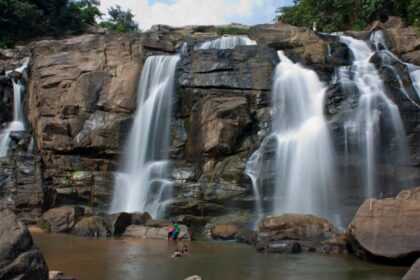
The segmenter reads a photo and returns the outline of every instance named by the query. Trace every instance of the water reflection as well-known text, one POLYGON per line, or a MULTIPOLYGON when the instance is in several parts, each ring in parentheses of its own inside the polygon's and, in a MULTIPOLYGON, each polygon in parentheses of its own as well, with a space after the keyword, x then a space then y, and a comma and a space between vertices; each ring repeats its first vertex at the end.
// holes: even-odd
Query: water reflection
POLYGON ((400 279, 409 268, 383 266, 364 262, 352 257, 337 257, 314 254, 287 255, 258 253, 250 246, 233 243, 211 242, 196 242, 176 243, 160 240, 108 239, 93 239, 77 237, 69 235, 56 235, 34 234, 34 240, 43 252, 50 269, 63 271, 67 275, 72 276, 80 280, 97 280, 162 279, 181 279, 196 274, 201 276, 205 279, 283 279, 287 280, 314 279, 349 279, 379 279, 383 280, 400 279), (184 243, 190 248, 190 255, 179 258, 170 258, 176 245, 181 248, 184 243))

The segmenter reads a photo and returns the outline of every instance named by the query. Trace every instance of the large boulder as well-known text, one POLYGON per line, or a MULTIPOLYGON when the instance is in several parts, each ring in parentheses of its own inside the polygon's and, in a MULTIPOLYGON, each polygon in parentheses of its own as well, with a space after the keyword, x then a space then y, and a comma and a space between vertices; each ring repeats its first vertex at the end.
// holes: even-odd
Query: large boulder
POLYGON ((109 226, 109 222, 106 216, 102 215, 94 215, 96 216, 86 217, 82 219, 74 226, 71 233, 80 236, 89 236, 106 237, 111 235, 111 227, 109 226))
POLYGON ((299 54, 301 59, 311 63, 322 64, 324 61, 327 48, 327 44, 313 31, 303 27, 298 27, 278 22, 275 24, 267 24, 252 26, 249 33, 251 38, 255 40, 260 44, 267 45, 276 49, 281 50, 293 49, 294 53, 299 54))
POLYGON ((338 243, 328 243, 328 241, 338 237, 339 235, 334 226, 325 219, 311 215, 295 214, 285 214, 280 216, 270 216, 265 218, 260 222, 256 245, 258 250, 273 253, 297 253, 303 251, 334 252, 336 251, 340 252, 344 251, 344 248, 339 248, 336 250, 326 250, 324 247, 331 245, 338 246, 338 243))
POLYGON ((369 199, 364 202, 357 212, 346 233, 349 244, 356 255, 364 259, 380 261, 390 261, 402 263, 411 263, 420 256, 420 187, 407 190, 403 190, 396 198, 376 199, 369 199))
POLYGON ((48 267, 39 249, 34 244, 31 236, 26 226, 18 220, 11 210, 7 209, 0 209, 0 279, 17 280, 29 280, 31 279, 48 280, 48 267))
MULTIPOLYGON (((128 227, 124 233, 123 236, 127 237, 131 237, 145 239, 167 239, 169 228, 168 226, 158 227, 144 226, 136 225, 132 225, 128 227)), ((179 225, 180 229, 180 234, 179 232, 178 239, 181 240, 190 240, 190 237, 187 226, 183 225, 179 225)))
POLYGON ((240 228, 238 225, 234 224, 217 224, 219 225, 214 225, 211 229, 211 235, 213 239, 231 240, 235 239, 236 234, 239 232, 240 228))
POLYGON ((48 228, 51 232, 60 233, 69 232, 78 221, 84 214, 84 208, 76 206, 61 206, 63 207, 54 208, 49 210, 42 215, 42 220, 48 224, 48 228))
POLYGON ((418 259, 410 268, 409 270, 404 276, 402 280, 418 280, 420 277, 420 259, 418 259))

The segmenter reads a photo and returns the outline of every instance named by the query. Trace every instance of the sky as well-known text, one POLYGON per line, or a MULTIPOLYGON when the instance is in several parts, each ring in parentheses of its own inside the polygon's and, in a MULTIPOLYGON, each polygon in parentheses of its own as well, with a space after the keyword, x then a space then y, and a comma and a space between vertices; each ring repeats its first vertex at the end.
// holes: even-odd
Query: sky
POLYGON ((135 16, 135 20, 138 22, 140 29, 145 30, 149 29, 153 24, 165 24, 173 26, 196 25, 214 25, 234 23, 240 23, 248 25, 253 25, 263 23, 271 23, 275 16, 275 11, 278 7, 291 5, 294 0, 121 0, 101 0, 101 11, 105 14, 108 8, 117 4, 124 9, 130 9, 135 16))

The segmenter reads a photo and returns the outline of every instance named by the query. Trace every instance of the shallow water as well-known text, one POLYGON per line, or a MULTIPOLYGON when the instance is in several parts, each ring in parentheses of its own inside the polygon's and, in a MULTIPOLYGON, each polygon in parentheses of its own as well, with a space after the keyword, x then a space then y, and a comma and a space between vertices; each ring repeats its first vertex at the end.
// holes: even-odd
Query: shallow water
POLYGON ((177 280, 196 274, 207 280, 212 279, 282 279, 286 280, 315 279, 319 280, 354 279, 379 279, 384 280, 401 279, 408 267, 396 267, 384 266, 361 261, 353 257, 339 257, 316 254, 298 254, 294 255, 268 254, 258 253, 252 246, 226 242, 185 242, 176 244, 172 242, 157 240, 115 239, 101 239, 85 238, 68 235, 46 234, 33 233, 34 241, 41 249, 47 261, 50 270, 58 270, 79 280, 93 280, 166 279, 177 280), (186 243, 190 250, 190 255, 179 258, 170 258, 175 246, 181 246, 186 243))

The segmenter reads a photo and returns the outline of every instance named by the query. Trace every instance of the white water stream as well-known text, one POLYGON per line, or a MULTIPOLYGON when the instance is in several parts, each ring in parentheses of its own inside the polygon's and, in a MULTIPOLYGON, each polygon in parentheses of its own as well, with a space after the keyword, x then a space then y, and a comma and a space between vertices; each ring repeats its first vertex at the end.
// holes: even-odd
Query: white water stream
POLYGON ((144 66, 138 86, 138 104, 134 122, 129 135, 129 139, 125 151, 123 169, 117 173, 113 199, 111 208, 111 212, 125 211, 126 212, 147 211, 154 217, 159 216, 164 209, 165 201, 171 197, 171 182, 167 177, 169 163, 168 159, 172 111, 176 66, 179 60, 179 55, 172 56, 154 56, 148 57, 144 66))
MULTIPOLYGON (((13 100, 14 107, 13 108, 13 121, 8 124, 0 133, 0 158, 8 155, 11 140, 10 137, 11 132, 16 131, 24 131, 25 129, 23 112, 22 107, 24 89, 24 85, 19 81, 12 78, 14 99, 13 100)), ((26 71, 29 63, 29 59, 26 59, 22 66, 13 70, 17 72, 24 74, 26 71)), ((6 76, 9 76, 13 71, 6 71, 6 76)))
POLYGON ((275 188, 271 213, 278 214, 288 212, 318 215, 324 217, 334 219, 331 215, 330 204, 335 198, 334 191, 334 165, 329 134, 323 112, 325 88, 314 71, 303 68, 300 64, 295 64, 286 57, 283 52, 278 51, 280 62, 277 66, 275 72, 272 93, 273 108, 272 115, 272 132, 263 142, 259 149, 251 156, 246 168, 246 173, 252 178, 258 214, 262 215, 262 194, 259 182, 262 166, 264 162, 263 157, 268 143, 274 140, 276 144, 275 155, 275 169, 276 173, 275 188))
POLYGON ((210 40, 203 43, 199 46, 199 49, 233 49, 237 46, 244 45, 256 45, 257 43, 246 36, 224 36, 214 40, 210 40))

